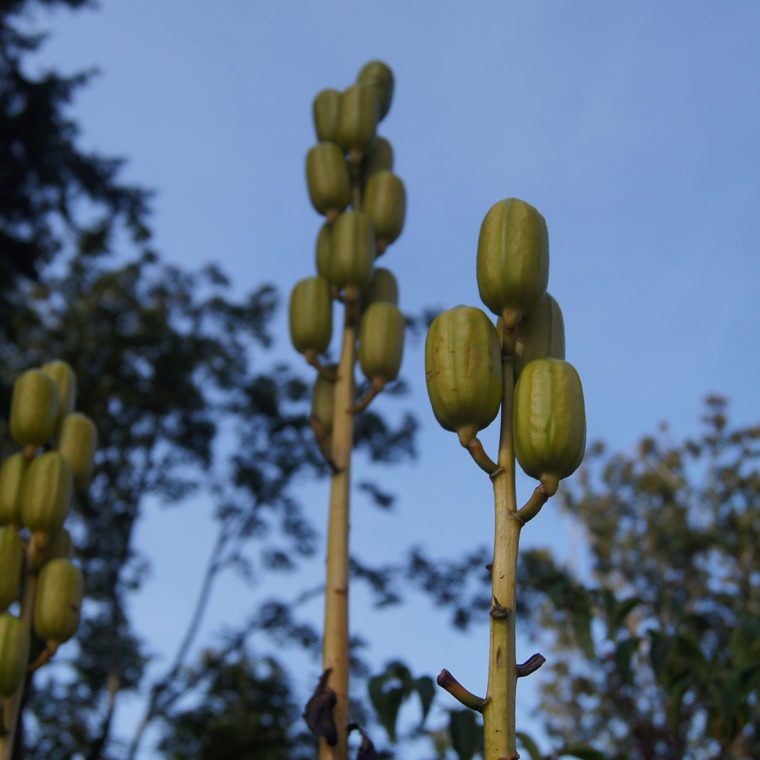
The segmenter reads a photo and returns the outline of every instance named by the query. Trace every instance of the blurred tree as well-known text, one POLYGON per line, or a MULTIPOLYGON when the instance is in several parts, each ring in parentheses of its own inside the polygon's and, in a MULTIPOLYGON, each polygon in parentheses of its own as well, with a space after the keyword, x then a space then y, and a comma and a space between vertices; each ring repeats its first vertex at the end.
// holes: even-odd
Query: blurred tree
MULTIPOLYGON (((40 677, 41 689, 28 691, 36 719, 24 757, 100 756, 108 741, 116 695, 139 686, 145 657, 128 620, 126 595, 141 585, 146 563, 133 546, 134 528, 146 503, 207 503, 216 520, 218 533, 190 625, 174 661, 154 688, 142 728, 167 709, 180 688, 182 670, 218 574, 232 567, 256 583, 267 570, 289 571, 314 550, 314 529, 290 491, 293 482, 309 474, 325 474, 326 468, 316 449, 309 424, 309 387, 289 367, 268 363, 264 354, 272 341, 267 328, 276 304, 275 294, 267 285, 238 302, 230 297, 228 280, 213 266, 194 274, 161 263, 149 251, 123 266, 111 266, 109 256, 80 252, 61 275, 45 273, 38 285, 26 291, 24 317, 17 325, 18 342, 0 347, 4 382, 9 385, 19 368, 37 365, 51 356, 67 359, 80 379, 80 408, 97 422, 100 438, 96 475, 88 494, 78 497, 73 525, 78 553, 87 581, 88 604, 78 640, 85 643, 71 664, 77 677, 40 677)), ((400 450, 412 451, 413 422, 407 417, 395 428, 369 412, 356 439, 374 461, 382 461, 400 450)), ((279 635, 290 621, 272 615, 268 632, 279 635)), ((181 543, 171 541, 172 552, 181 552, 181 543)))
POLYGON ((118 177, 121 161, 81 150, 77 143, 79 127, 68 115, 68 107, 76 91, 91 78, 93 71, 64 76, 49 70, 37 75, 29 74, 30 60, 43 43, 44 35, 30 31, 30 19, 38 9, 60 7, 74 9, 90 5, 90 0, 5 0, 0 5, 0 252, 0 329, 12 338, 15 321, 7 318, 12 314, 19 286, 37 278, 42 267, 64 248, 71 235, 98 240, 113 224, 124 224, 135 240, 143 240, 149 235, 145 225, 148 195, 143 189, 122 184, 118 177))
MULTIPOLYGON (((28 75, 29 61, 43 37, 28 31, 39 8, 88 6, 86 0, 11 0, 0 7, 0 325, 0 399, 7 410, 11 384, 21 370, 58 356, 72 364, 80 380, 79 408, 96 420, 101 440, 92 490, 76 499, 73 530, 78 560, 87 578, 87 597, 77 648, 30 679, 16 758, 121 757, 136 750, 143 731, 154 719, 174 717, 189 686, 208 684, 187 663, 218 574, 233 569, 255 584, 269 571, 289 571, 314 550, 314 531, 289 487, 306 476, 327 474, 308 425, 310 389, 297 373, 268 359, 270 320, 277 306, 276 294, 268 285, 236 299, 224 274, 214 266, 193 273, 162 263, 151 248, 147 191, 120 183, 119 161, 85 153, 77 146, 78 128, 67 112, 72 97, 90 76, 28 75), (134 547, 135 527, 147 506, 182 504, 190 497, 216 519, 217 533, 193 614, 172 662, 153 684, 144 684, 144 667, 151 648, 139 640, 130 621, 128 595, 141 586, 149 562, 134 547), (143 720, 130 749, 116 744, 111 736, 113 715, 120 694, 139 688, 150 692, 143 720), (131 257, 110 251, 132 247, 131 257)), ((413 454, 414 421, 407 415, 393 426, 374 413, 366 413, 356 439, 371 460, 382 462, 413 454)), ((241 649, 254 629, 299 647, 316 634, 291 616, 282 600, 275 600, 237 623, 241 649)), ((253 684, 262 675, 258 664, 245 665, 242 656, 224 668, 242 668, 253 684)), ((379 504, 387 504, 388 495, 370 482, 366 491, 379 504)), ((10 437, 0 422, 0 449, 8 454, 10 437)), ((182 553, 181 541, 166 537, 172 552, 182 553)), ((223 680, 208 688, 224 691, 223 680)))
POLYGON ((301 710, 294 702, 287 675, 280 664, 270 658, 258 659, 246 654, 232 662, 219 664, 211 654, 203 664, 206 682, 195 706, 179 712, 174 716, 168 733, 159 747, 166 757, 178 760, 193 758, 200 760, 235 760, 248 757, 260 760, 313 760, 316 744, 300 719, 301 710))
POLYGON ((635 453, 611 454, 601 445, 592 448, 584 475, 565 493, 564 508, 581 522, 587 535, 593 583, 583 583, 541 551, 527 555, 522 571, 532 587, 526 605, 537 610, 537 628, 552 632, 552 675, 543 694, 542 711, 550 735, 568 742, 590 743, 607 757, 622 760, 705 758, 749 759, 760 757, 760 569, 757 548, 760 544, 760 426, 730 427, 725 399, 709 397, 701 436, 676 443, 664 425, 656 437, 643 437, 635 453))
MULTIPOLYGON (((547 655, 540 713, 556 750, 546 755, 525 735, 522 752, 532 760, 553 757, 607 758, 625 760, 721 758, 743 760, 760 757, 760 570, 757 549, 760 544, 760 426, 730 427, 724 398, 707 398, 703 432, 696 438, 676 443, 664 424, 657 435, 644 437, 634 453, 610 453, 602 443, 589 448, 581 475, 561 488, 558 503, 581 526, 586 536, 582 574, 564 566, 547 550, 531 549, 521 555, 519 612, 527 621, 521 632, 535 638, 547 655)), ((465 629, 488 610, 486 546, 453 559, 428 557, 420 547, 412 550, 404 566, 386 572, 386 579, 403 576, 408 585, 418 586, 449 609, 454 626, 465 629)), ((472 726, 459 717, 454 746, 472 726)), ((459 758, 469 758, 474 749, 457 749, 459 758)))

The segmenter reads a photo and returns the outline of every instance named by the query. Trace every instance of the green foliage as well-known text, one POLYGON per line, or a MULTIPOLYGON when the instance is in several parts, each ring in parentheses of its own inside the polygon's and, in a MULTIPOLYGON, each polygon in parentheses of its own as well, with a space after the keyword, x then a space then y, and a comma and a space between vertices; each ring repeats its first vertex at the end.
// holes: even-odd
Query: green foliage
POLYGON ((452 746, 459 760, 469 760, 478 755, 482 756, 484 751, 483 744, 483 728, 480 720, 472 710, 454 710, 450 712, 449 725, 449 732, 452 746))
POLYGON ((531 760, 543 760, 543 756, 538 746, 531 736, 523 732, 517 731, 516 734, 519 746, 526 752, 531 760))
POLYGON ((69 115, 69 106, 76 93, 92 77, 92 71, 66 76, 48 70, 37 76, 31 76, 24 60, 41 46, 45 35, 31 33, 23 16, 39 8, 67 7, 75 10, 92 4, 87 0, 4 0, 0 9, 0 189, 0 326, 2 333, 13 338, 16 325, 14 306, 18 304, 18 288, 37 278, 44 264, 61 251, 68 236, 79 237, 82 248, 89 249, 92 241, 106 241, 114 225, 125 225, 134 239, 143 241, 148 234, 146 224, 148 195, 144 190, 121 183, 119 176, 121 161, 84 151, 78 146, 79 128, 69 115), (86 203, 90 213, 80 213, 86 203))
MULTIPOLYGON (((249 583, 260 583, 267 573, 291 571, 314 550, 315 530, 291 492, 291 484, 327 471, 314 446, 308 421, 309 391, 301 376, 269 359, 270 324, 279 300, 269 285, 235 299, 225 275, 213 265, 195 273, 163 264, 151 247, 147 191, 121 182, 120 161, 85 152, 79 145, 79 126, 70 114, 72 100, 91 74, 64 77, 52 71, 30 78, 25 58, 39 48, 43 37, 20 31, 22 15, 38 7, 86 7, 86 0, 10 0, 0 7, 0 248, 0 404, 8 410, 12 383, 19 371, 57 356, 69 362, 80 380, 81 411, 97 422, 100 443, 90 492, 77 497, 70 517, 77 561, 86 575, 88 600, 78 634, 67 655, 66 667, 49 666, 31 679, 16 754, 32 760, 55 757, 114 757, 112 718, 125 693, 141 690, 149 695, 143 724, 185 712, 195 690, 209 683, 204 671, 185 662, 219 573, 234 571, 249 583), (181 507, 191 495, 215 519, 217 532, 202 587, 198 589, 195 612, 173 661, 153 683, 146 683, 144 670, 151 644, 139 640, 131 624, 129 596, 143 585, 150 564, 135 546, 135 529, 148 504, 181 507), (113 252, 117 241, 131 250, 113 252)), ((265 600, 248 618, 234 621, 233 642, 220 661, 226 669, 253 633, 265 634, 281 646, 316 647, 317 635, 281 600, 265 600)), ((376 413, 367 413, 355 441, 377 463, 413 456, 414 419, 407 415, 395 426, 376 413)), ((8 455, 9 434, 0 423, 0 454, 8 455)), ((393 498, 367 480, 368 491, 384 499, 393 498)), ((253 679, 261 677, 256 662, 249 664, 253 679)), ((173 541, 171 551, 182 552, 181 542, 173 541)))
POLYGON ((213 655, 207 655, 205 663, 204 681, 196 705, 177 712, 172 718, 172 722, 159 746, 165 757, 180 760, 195 758, 199 760, 236 760, 245 756, 262 760, 312 760, 316 750, 314 738, 297 728, 301 725, 299 710, 294 701, 288 678, 281 664, 270 658, 251 660, 242 655, 232 662, 219 663, 213 655))
POLYGON ((425 676, 414 678, 408 667, 400 661, 392 661, 387 664, 383 672, 369 679, 368 690, 370 700, 379 721, 385 730, 390 741, 394 743, 397 741, 397 722, 400 709, 403 703, 416 694, 419 698, 421 715, 418 731, 423 728, 435 695, 435 688, 432 678, 425 676))
POLYGON ((758 470, 760 426, 730 427, 725 399, 709 397, 700 436, 677 443, 664 426, 657 436, 643 438, 634 454, 609 454, 602 445, 594 447, 585 473, 567 493, 563 506, 582 523, 587 533, 594 582, 587 585, 537 551, 525 557, 524 571, 530 582, 529 607, 541 610, 535 620, 553 639, 559 653, 550 659, 554 671, 542 702, 550 734, 565 741, 593 745, 608 757, 625 759, 698 757, 751 758, 760 756, 760 720, 757 709, 760 686, 760 588, 757 582, 757 547, 760 542, 760 474, 758 470))

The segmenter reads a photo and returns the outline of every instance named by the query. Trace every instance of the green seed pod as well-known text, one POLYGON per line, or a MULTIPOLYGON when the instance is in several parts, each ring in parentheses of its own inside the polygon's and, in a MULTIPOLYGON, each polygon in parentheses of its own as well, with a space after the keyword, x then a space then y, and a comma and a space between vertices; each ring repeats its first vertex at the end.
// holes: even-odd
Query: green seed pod
POLYGON ((307 154, 306 165, 307 184, 311 202, 318 212, 327 216, 328 221, 332 221, 335 217, 347 207, 351 199, 351 184, 347 165, 343 153, 337 144, 329 142, 322 142, 312 147, 307 154))
MULTIPOLYGON (((318 419, 322 426, 326 435, 330 435, 332 431, 334 416, 334 404, 335 382, 322 375, 318 375, 313 386, 312 399, 311 414, 318 419)), ((337 365, 330 365, 327 370, 337 371, 337 365)))
POLYGON ((350 211, 339 216, 333 226, 329 282, 341 289, 354 289, 358 292, 365 289, 371 280, 375 255, 375 236, 368 214, 358 211, 350 211))
POLYGON ((436 419, 447 430, 456 431, 462 444, 466 447, 479 430, 488 426, 498 413, 502 398, 502 368, 499 338, 494 325, 479 308, 459 306, 440 313, 431 324, 426 338, 425 355, 427 389, 436 419))
POLYGON ((38 447, 46 443, 54 434, 58 410, 58 391, 54 380, 41 370, 33 369, 23 373, 15 382, 12 396, 10 425, 11 435, 20 445, 38 447))
POLYGON ((313 117, 318 142, 337 142, 337 131, 341 97, 341 93, 337 90, 328 88, 318 93, 313 102, 313 117))
POLYGON ((381 171, 392 171, 394 162, 394 155, 392 145, 386 138, 378 136, 372 145, 366 158, 364 169, 364 173, 367 178, 381 171))
POLYGON ((18 598, 22 573, 25 545, 18 533, 14 528, 8 526, 0 528, 0 611, 4 611, 18 598))
POLYGON ((92 476, 95 452, 97 447, 97 430, 92 420, 87 416, 81 413, 75 412, 67 415, 63 420, 59 434, 56 448, 66 459, 71 467, 76 488, 82 489, 88 486, 92 476))
POLYGON ((329 282, 321 277, 310 277, 298 281, 292 291, 289 310, 291 341, 298 352, 314 356, 326 350, 332 337, 332 301, 329 282))
POLYGON ((352 160, 358 160, 368 152, 375 138, 378 119, 378 106, 375 91, 372 87, 356 84, 344 91, 341 97, 338 125, 338 143, 345 151, 350 153, 352 160))
POLYGON ((387 171, 373 174, 367 182, 364 203, 364 208, 370 218, 375 231, 378 253, 384 252, 388 245, 395 241, 400 234, 403 227, 406 210, 406 197, 404 185, 400 178, 391 172, 387 171))
POLYGON ((331 247, 332 227, 329 223, 325 222, 321 227, 318 235, 316 247, 316 268, 319 276, 328 279, 329 273, 331 254, 331 247))
POLYGON ((45 563, 55 559, 65 559, 70 560, 74 553, 73 543, 69 531, 63 526, 58 532, 53 535, 49 541, 45 550, 44 559, 45 563))
POLYGON ((24 476, 28 468, 29 460, 20 452, 7 458, 0 469, 0 524, 21 524, 21 499, 24 476))
POLYGON ((70 639, 75 633, 79 623, 81 606, 84 590, 83 576, 80 570, 66 559, 56 559, 45 564, 40 572, 34 608, 34 630, 38 637, 45 642, 53 642, 60 644, 70 639))
POLYGON ((390 67, 382 61, 374 60, 364 65, 360 71, 357 78, 358 83, 372 87, 376 95, 378 106, 378 121, 382 120, 388 113, 391 105, 394 88, 394 76, 390 67))
POLYGON ((362 308, 366 310, 371 304, 380 302, 387 303, 398 304, 398 285, 395 276, 386 268, 378 267, 374 269, 371 281, 367 289, 362 295, 362 308))
POLYGON ((546 293, 535 310, 529 316, 524 318, 520 324, 515 347, 514 360, 515 378, 517 378, 524 367, 530 362, 537 359, 548 358, 565 359, 565 349, 564 323, 561 310, 557 302, 550 294, 546 293))
POLYGON ((380 387, 396 378, 400 368, 403 352, 405 328, 404 316, 395 304, 386 302, 377 302, 368 307, 361 318, 359 333, 359 361, 363 372, 376 386, 380 387))
POLYGON ((73 483, 72 469, 67 460, 58 451, 49 451, 39 456, 30 464, 24 479, 21 509, 22 522, 32 532, 39 532, 53 534, 60 529, 68 513, 72 493, 73 483))
POLYGON ((29 660, 30 637, 27 625, 21 620, 9 613, 1 613, 0 618, 0 697, 6 698, 12 695, 25 676, 29 660))
POLYGON ((42 371, 51 377, 57 386, 58 392, 58 413, 56 423, 57 429, 65 416, 74 410, 77 394, 77 380, 74 371, 70 365, 64 361, 60 360, 56 360, 45 364, 42 368, 42 371))
POLYGON ((524 314, 529 314, 537 306, 547 287, 549 266, 548 232, 544 219, 536 209, 523 201, 516 199, 507 199, 492 206, 483 220, 479 237, 477 257, 477 280, 481 299, 493 313, 503 317, 507 327, 516 327, 524 314))
POLYGON ((548 496, 555 494, 559 481, 573 473, 581 463, 585 449, 586 428, 584 398, 580 378, 572 365, 560 359, 547 358, 536 360, 525 366, 516 385, 513 424, 516 457, 526 474, 540 480, 548 496))

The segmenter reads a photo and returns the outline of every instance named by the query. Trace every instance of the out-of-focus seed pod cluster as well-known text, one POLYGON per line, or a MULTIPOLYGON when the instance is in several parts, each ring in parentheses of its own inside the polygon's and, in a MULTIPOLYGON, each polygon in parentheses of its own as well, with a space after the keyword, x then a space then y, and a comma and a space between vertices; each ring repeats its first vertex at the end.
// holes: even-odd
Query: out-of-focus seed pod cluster
POLYGON ((87 488, 92 477, 97 441, 96 427, 91 419, 76 410, 77 382, 72 368, 64 361, 57 360, 25 372, 17 379, 13 390, 10 413, 10 432, 21 450, 8 457, 0 466, 0 693, 4 698, 19 699, 27 669, 45 663, 61 643, 72 637, 77 628, 84 587, 81 571, 70 561, 73 553, 71 536, 64 526, 75 492, 87 488), (29 663, 30 650, 43 652, 33 664, 29 663))
POLYGON ((394 150, 389 141, 378 133, 378 126, 390 111, 394 89, 394 76, 389 66, 381 61, 371 61, 360 69, 356 81, 343 90, 331 87, 316 94, 312 110, 317 143, 306 152, 306 178, 309 197, 315 210, 324 218, 317 235, 315 250, 316 274, 295 284, 290 299, 289 321, 292 344, 318 372, 313 386, 311 420, 318 447, 332 473, 326 591, 326 601, 322 691, 312 699, 332 701, 334 708, 323 722, 310 720, 311 710, 307 708, 307 725, 321 737, 319 760, 343 760, 346 756, 348 703, 335 695, 348 693, 348 622, 347 618, 349 479, 354 420, 386 386, 397 378, 402 360, 406 320, 398 306, 400 289, 390 269, 376 266, 377 258, 387 253, 403 231, 406 212, 406 193, 403 181, 394 173, 394 150), (336 361, 329 360, 335 302, 343 307, 336 361), (355 377, 357 359, 367 381, 357 394, 355 377))
MULTIPOLYGON (((332 339, 333 301, 340 301, 355 311, 360 321, 358 350, 361 367, 373 386, 379 388, 396 378, 403 353, 405 320, 398 308, 398 285, 394 276, 387 268, 375 266, 376 261, 401 234, 406 214, 406 194, 403 182, 393 171, 394 153, 390 141, 377 134, 378 125, 390 111, 394 88, 394 78, 390 67, 382 61, 371 61, 361 68, 356 81, 345 90, 327 88, 318 93, 313 102, 312 111, 317 143, 307 152, 306 173, 309 196, 316 211, 325 217, 316 239, 316 275, 299 281, 291 292, 289 318, 291 339, 294 346, 312 365, 321 366, 320 355, 327 352, 332 339), (384 304, 380 309, 369 309, 376 304, 384 304)), ((328 372, 315 385, 315 394, 323 398, 331 384, 328 372)), ((327 432, 333 427, 321 411, 315 416, 327 432)), ((321 410, 329 408, 321 401, 316 406, 321 410)))

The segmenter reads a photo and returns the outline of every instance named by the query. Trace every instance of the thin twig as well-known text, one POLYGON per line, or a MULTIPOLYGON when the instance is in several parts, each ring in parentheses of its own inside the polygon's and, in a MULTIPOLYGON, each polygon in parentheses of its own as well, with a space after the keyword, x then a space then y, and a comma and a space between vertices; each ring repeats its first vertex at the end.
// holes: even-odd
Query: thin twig
POLYGON ((438 685, 447 691, 464 706, 478 712, 482 711, 486 703, 485 699, 470 692, 464 687, 457 680, 447 669, 443 669, 437 677, 437 681, 438 685))
POLYGON ((134 735, 126 757, 131 760, 135 757, 145 731, 147 727, 160 711, 159 701, 166 687, 178 673, 183 665, 188 652, 195 639, 207 607, 215 578, 221 567, 220 557, 229 536, 228 523, 221 526, 207 564, 203 580, 196 600, 194 609, 183 638, 175 654, 174 660, 163 677, 159 678, 154 684, 150 701, 134 735))
POLYGON ((385 382, 380 380, 381 381, 374 381, 371 387, 361 400, 349 410, 353 414, 357 414, 363 412, 376 397, 381 393, 385 386, 385 382))
POLYGON ((535 653, 527 660, 523 663, 516 665, 516 673, 518 678, 528 676, 537 670, 546 662, 546 658, 539 653, 535 653))
POLYGON ((332 382, 337 381, 337 376, 335 371, 330 369, 323 364, 315 352, 306 352, 305 356, 307 363, 317 369, 320 376, 332 382))
POLYGON ((46 643, 45 647, 36 659, 28 665, 27 672, 30 673, 35 672, 49 662, 51 658, 55 655, 58 649, 58 643, 50 641, 46 643))
POLYGON ((549 498, 544 489, 543 485, 539 484, 534 490, 531 496, 524 506, 517 511, 517 517, 525 524, 536 516, 549 498))
POLYGON ((491 459, 485 451, 480 440, 475 436, 465 445, 468 451, 478 466, 482 469, 493 479, 499 474, 501 470, 498 464, 491 459))

